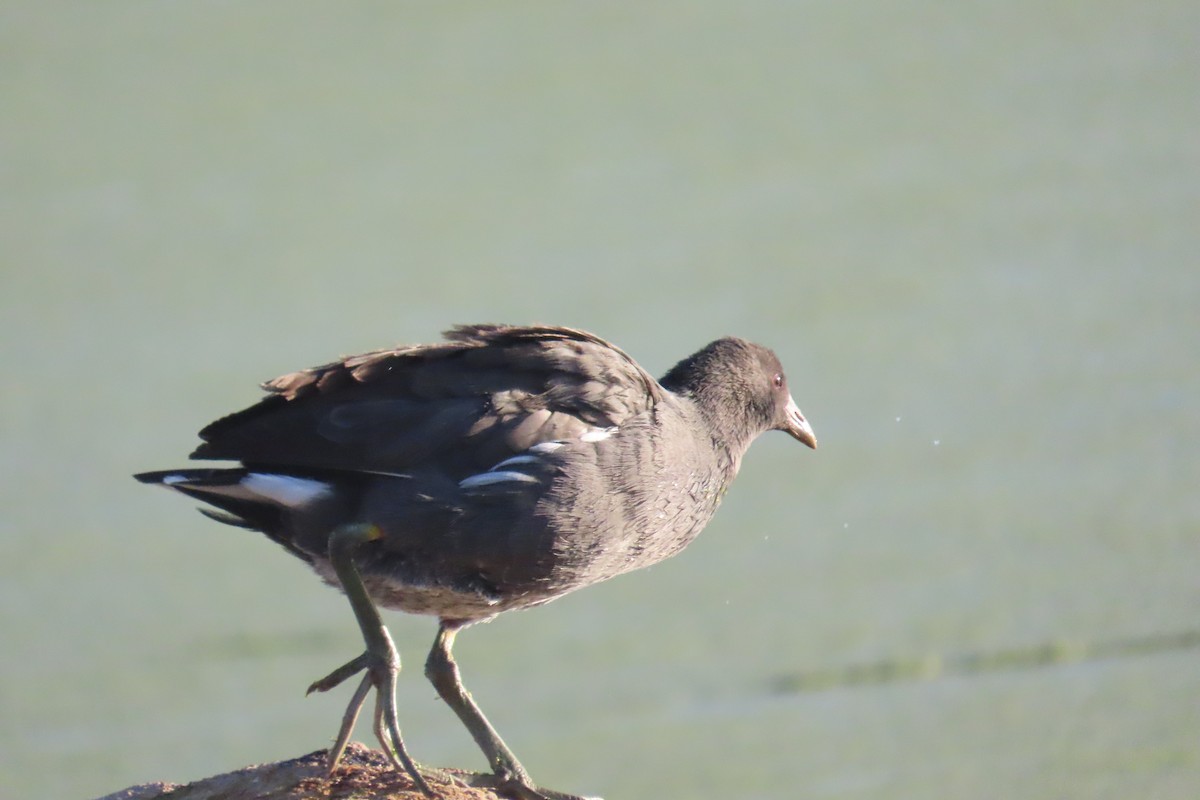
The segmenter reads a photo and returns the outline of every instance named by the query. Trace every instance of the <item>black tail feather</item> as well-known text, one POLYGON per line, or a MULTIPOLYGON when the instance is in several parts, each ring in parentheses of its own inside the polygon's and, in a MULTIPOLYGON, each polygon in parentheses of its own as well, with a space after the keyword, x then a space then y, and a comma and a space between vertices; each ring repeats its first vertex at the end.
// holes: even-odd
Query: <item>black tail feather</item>
POLYGON ((219 509, 199 508, 200 512, 207 517, 221 523, 263 533, 295 555, 307 561, 311 557, 295 546, 284 532, 286 528, 282 510, 278 505, 220 491, 237 485, 251 472, 243 468, 190 468, 184 469, 144 472, 132 476, 141 483, 162 485, 219 509))

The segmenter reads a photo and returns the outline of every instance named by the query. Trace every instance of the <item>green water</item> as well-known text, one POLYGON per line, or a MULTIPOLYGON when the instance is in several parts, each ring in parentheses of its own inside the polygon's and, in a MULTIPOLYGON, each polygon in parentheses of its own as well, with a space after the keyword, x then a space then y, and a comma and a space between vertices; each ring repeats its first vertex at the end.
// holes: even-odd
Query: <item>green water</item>
MULTIPOLYGON (((713 526, 677 560, 464 633, 456 650, 468 685, 539 782, 611 798, 1192 798, 1200 794, 1200 316, 1199 6, 1164 2, 605 4, 4 3, 0 8, 0 594, 0 797, 89 798, 148 779, 182 781, 321 748, 332 738, 348 692, 304 699, 307 684, 359 651, 346 602, 263 538, 203 520, 183 499, 133 483, 130 472, 181 465, 203 423, 256 399, 255 382, 350 351, 430 339, 452 321, 544 321, 585 327, 613 339, 658 373, 715 336, 733 332, 774 346, 823 445, 815 454, 776 434, 758 442, 713 526)), ((430 620, 388 615, 407 665, 398 702, 412 753, 428 763, 482 767, 473 743, 418 673, 434 631, 430 620)))

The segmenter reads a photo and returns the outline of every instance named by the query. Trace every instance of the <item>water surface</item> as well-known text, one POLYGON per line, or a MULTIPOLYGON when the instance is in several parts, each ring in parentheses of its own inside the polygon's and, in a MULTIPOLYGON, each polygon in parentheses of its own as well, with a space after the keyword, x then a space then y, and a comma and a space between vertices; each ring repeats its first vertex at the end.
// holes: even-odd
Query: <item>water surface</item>
MULTIPOLYGON (((615 340, 657 374, 713 337, 734 332, 775 346, 823 446, 815 454, 778 435, 760 441, 712 527, 678 559, 463 634, 457 651, 468 685, 541 783, 610 798, 1195 797, 1200 789, 1200 492, 1196 307, 1200 307, 1196 5, 1182 3, 904 4, 627 5, 327 6, 190 4, 11 5, 2 12, 0 329, 3 333, 0 593, 0 795, 87 798, 150 779, 181 781, 322 748, 334 734, 346 694, 303 698, 306 685, 359 650, 347 604, 265 539, 205 521, 183 500, 133 483, 130 472, 181 465, 201 425, 257 398, 256 381, 352 351, 431 338, 453 321, 555 322, 589 328, 615 340)), ((415 757, 431 763, 482 766, 472 742, 419 675, 432 621, 388 615, 407 665, 399 695, 405 734, 415 757)))

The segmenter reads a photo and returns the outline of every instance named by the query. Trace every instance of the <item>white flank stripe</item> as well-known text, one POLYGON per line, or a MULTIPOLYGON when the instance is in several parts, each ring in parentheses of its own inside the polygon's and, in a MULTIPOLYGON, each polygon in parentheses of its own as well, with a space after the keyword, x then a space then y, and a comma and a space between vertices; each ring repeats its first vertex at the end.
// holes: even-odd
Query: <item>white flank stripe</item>
POLYGON ((332 490, 330 485, 320 481, 290 476, 266 473, 250 473, 239 483, 250 492, 285 506, 297 508, 304 506, 328 494, 332 490))
POLYGON ((182 475, 167 475, 161 481, 161 483, 168 486, 180 483, 186 482, 187 478, 182 475))
POLYGON ((539 459, 533 455, 523 455, 525 454, 511 457, 494 465, 491 469, 496 470, 522 464, 536 463, 539 459))
POLYGON ((459 484, 460 488, 467 489, 476 488, 502 482, 535 483, 539 482, 537 478, 524 473, 513 471, 489 471, 464 478, 459 484))
POLYGON ((542 442, 527 449, 529 453, 538 454, 542 454, 551 453, 565 446, 565 442, 555 440, 555 441, 542 442))
POLYGON ((586 432, 580 436, 580 441, 592 443, 602 441, 610 437, 616 431, 615 427, 600 429, 593 429, 586 432))

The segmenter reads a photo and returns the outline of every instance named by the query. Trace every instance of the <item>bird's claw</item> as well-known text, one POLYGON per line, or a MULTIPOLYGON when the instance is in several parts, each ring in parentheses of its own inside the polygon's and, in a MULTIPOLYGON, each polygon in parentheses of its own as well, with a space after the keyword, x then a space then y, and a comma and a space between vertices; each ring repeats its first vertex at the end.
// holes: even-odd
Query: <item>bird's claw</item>
POLYGON ((561 792, 536 786, 527 780, 523 780, 511 774, 491 773, 477 773, 451 769, 441 770, 470 787, 491 789, 499 795, 517 800, 601 800, 601 798, 590 798, 561 792))
POLYGON ((437 796, 406 751, 400 732, 395 702, 395 687, 400 668, 399 658, 389 639, 386 651, 381 653, 368 650, 310 685, 307 693, 328 691, 359 672, 365 673, 347 707, 336 741, 329 751, 327 773, 333 774, 345 750, 362 706, 371 689, 377 693, 374 717, 374 731, 385 753, 396 768, 407 773, 423 794, 432 798, 437 796))
POLYGON ((316 692, 326 692, 336 687, 352 676, 365 669, 369 669, 372 658, 370 653, 366 652, 336 669, 326 676, 312 683, 306 691, 306 695, 316 692))

